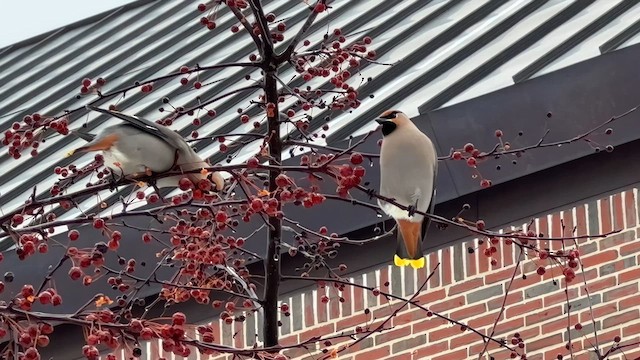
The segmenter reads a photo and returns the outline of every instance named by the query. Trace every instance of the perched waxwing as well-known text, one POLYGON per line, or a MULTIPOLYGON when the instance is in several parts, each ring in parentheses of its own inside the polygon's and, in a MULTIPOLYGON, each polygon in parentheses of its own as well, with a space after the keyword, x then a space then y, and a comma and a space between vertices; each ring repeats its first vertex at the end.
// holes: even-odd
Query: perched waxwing
MULTIPOLYGON (((88 109, 116 117, 124 121, 124 123, 107 127, 96 135, 82 133, 74 131, 75 135, 88 141, 86 145, 71 151, 69 155, 79 152, 102 151, 104 158, 104 164, 112 170, 114 174, 135 177, 143 175, 158 174, 174 169, 186 172, 209 167, 207 163, 197 154, 179 134, 167 127, 148 120, 125 114, 117 111, 107 110, 87 105, 88 109)), ((218 172, 193 172, 183 175, 159 178, 155 186, 160 187, 176 187, 181 177, 188 177, 196 186, 201 179, 208 178, 219 192, 224 186, 224 180, 218 172)))
MULTIPOLYGON (((381 179, 379 195, 392 199, 400 205, 411 206, 415 210, 427 213, 432 213, 434 204, 435 184, 437 173, 437 152, 430 138, 418 129, 408 116, 398 110, 388 110, 381 114, 376 120, 381 126, 383 138, 380 154, 380 167, 381 179)), ((411 215, 409 211, 402 209, 383 200, 378 200, 378 204, 385 213, 395 219, 399 228, 394 262, 396 266, 411 266, 415 268, 421 268, 425 266, 425 259, 423 255, 421 246, 422 238, 426 233, 430 220, 423 215, 415 213, 411 215)))

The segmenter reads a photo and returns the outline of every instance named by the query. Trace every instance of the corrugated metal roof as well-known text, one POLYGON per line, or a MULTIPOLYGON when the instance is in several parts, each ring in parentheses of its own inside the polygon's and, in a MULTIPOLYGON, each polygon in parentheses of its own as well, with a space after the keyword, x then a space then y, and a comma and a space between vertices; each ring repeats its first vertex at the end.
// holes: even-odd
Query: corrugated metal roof
MULTIPOLYGON (((394 66, 365 64, 352 82, 372 78, 361 85, 362 105, 352 112, 344 113, 314 110, 310 128, 319 131, 329 115, 331 128, 325 133, 332 142, 373 129, 371 119, 386 108, 401 108, 412 116, 455 104, 568 66, 640 42, 640 0, 365 0, 336 0, 329 14, 321 16, 311 29, 309 39, 320 41, 327 30, 340 27, 345 34, 370 35, 380 61, 394 66)), ((206 30, 200 24, 196 0, 153 1, 145 0, 102 14, 31 40, 0 50, 0 128, 5 129, 28 113, 37 112, 48 115, 61 114, 64 110, 84 106, 90 98, 76 98, 81 78, 105 77, 109 81, 106 90, 130 85, 137 81, 176 71, 182 65, 208 65, 245 60, 255 49, 250 37, 241 31, 235 35, 228 30, 237 20, 226 10, 220 11, 215 31, 206 30)), ((4 151, 0 156, 0 203, 4 211, 18 206, 31 194, 36 184, 38 193, 45 193, 56 179, 52 169, 72 163, 63 155, 82 142, 71 136, 55 136, 45 142, 36 158, 26 155, 15 161, 4 151)), ((156 83, 151 97, 132 91, 118 103, 120 110, 152 119, 160 118, 161 98, 167 96, 176 105, 193 105, 197 95, 204 101, 226 90, 245 86, 244 75, 259 76, 255 69, 229 68, 220 71, 205 72, 200 75, 202 83, 215 83, 198 91, 181 86, 177 80, 156 83)), ((214 105, 219 115, 198 128, 200 136, 253 131, 252 124, 240 125, 236 109, 248 107, 248 99, 257 97, 258 91, 248 91, 227 98, 214 105)), ((299 0, 264 0, 265 12, 275 12, 279 19, 286 19, 289 34, 297 32, 308 12, 299 0)), ((85 125, 94 132, 119 121, 92 114, 71 117, 70 129, 85 125)), ((218 153, 218 144, 211 140, 200 140, 195 146, 215 163, 224 161, 227 155, 218 153)), ((172 126, 186 136, 196 128, 184 117, 172 126)), ((291 68, 282 70, 281 79, 291 79, 291 87, 304 84, 291 68)), ((80 206, 85 210, 99 211, 95 199, 88 199, 80 206)), ((102 194, 103 199, 115 199, 128 193, 124 191, 102 194)), ((78 165, 87 164, 93 156, 87 155, 73 161, 78 165)), ((246 158, 246 152, 233 159, 239 162, 246 158)), ((256 109, 248 109, 249 114, 257 114, 256 109)))

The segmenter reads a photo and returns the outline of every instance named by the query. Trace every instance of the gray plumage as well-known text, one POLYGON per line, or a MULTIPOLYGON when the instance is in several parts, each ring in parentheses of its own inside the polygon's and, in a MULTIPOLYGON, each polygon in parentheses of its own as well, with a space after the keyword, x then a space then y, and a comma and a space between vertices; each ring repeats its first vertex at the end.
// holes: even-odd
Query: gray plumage
MULTIPOLYGON (((381 124, 384 137, 380 153, 380 167, 381 181, 379 194, 385 197, 392 198, 399 204, 406 206, 414 206, 416 210, 423 212, 432 212, 435 193, 435 184, 437 173, 437 155, 435 147, 429 137, 419 130, 406 115, 398 111, 387 111, 381 115, 377 121, 381 124)), ((423 258, 420 244, 430 221, 420 214, 409 216, 409 212, 385 201, 378 200, 379 207, 387 214, 395 219, 399 227, 398 246, 396 256, 409 261, 399 264, 398 260, 394 261, 399 266, 411 265, 415 267, 421 267, 409 260, 419 260, 423 258)))

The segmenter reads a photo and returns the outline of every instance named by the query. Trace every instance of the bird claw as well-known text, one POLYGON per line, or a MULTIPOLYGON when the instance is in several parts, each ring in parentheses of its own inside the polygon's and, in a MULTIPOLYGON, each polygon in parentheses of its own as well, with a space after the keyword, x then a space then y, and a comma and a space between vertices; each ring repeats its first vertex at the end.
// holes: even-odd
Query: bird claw
POLYGON ((407 209, 408 213, 408 216, 411 217, 414 215, 415 215, 417 208, 416 210, 416 206, 412 205, 409 205, 407 209))

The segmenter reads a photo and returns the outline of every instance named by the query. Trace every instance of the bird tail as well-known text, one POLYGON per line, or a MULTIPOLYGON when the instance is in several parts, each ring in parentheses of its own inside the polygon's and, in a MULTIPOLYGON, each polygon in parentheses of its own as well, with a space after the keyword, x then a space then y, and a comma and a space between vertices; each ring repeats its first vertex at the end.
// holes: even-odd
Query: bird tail
POLYGON ((410 266, 415 269, 422 268, 425 266, 425 259, 422 252, 421 245, 421 229, 422 223, 405 220, 398 220, 398 224, 399 230, 397 236, 397 244, 396 253, 394 257, 394 264, 397 266, 410 266))

